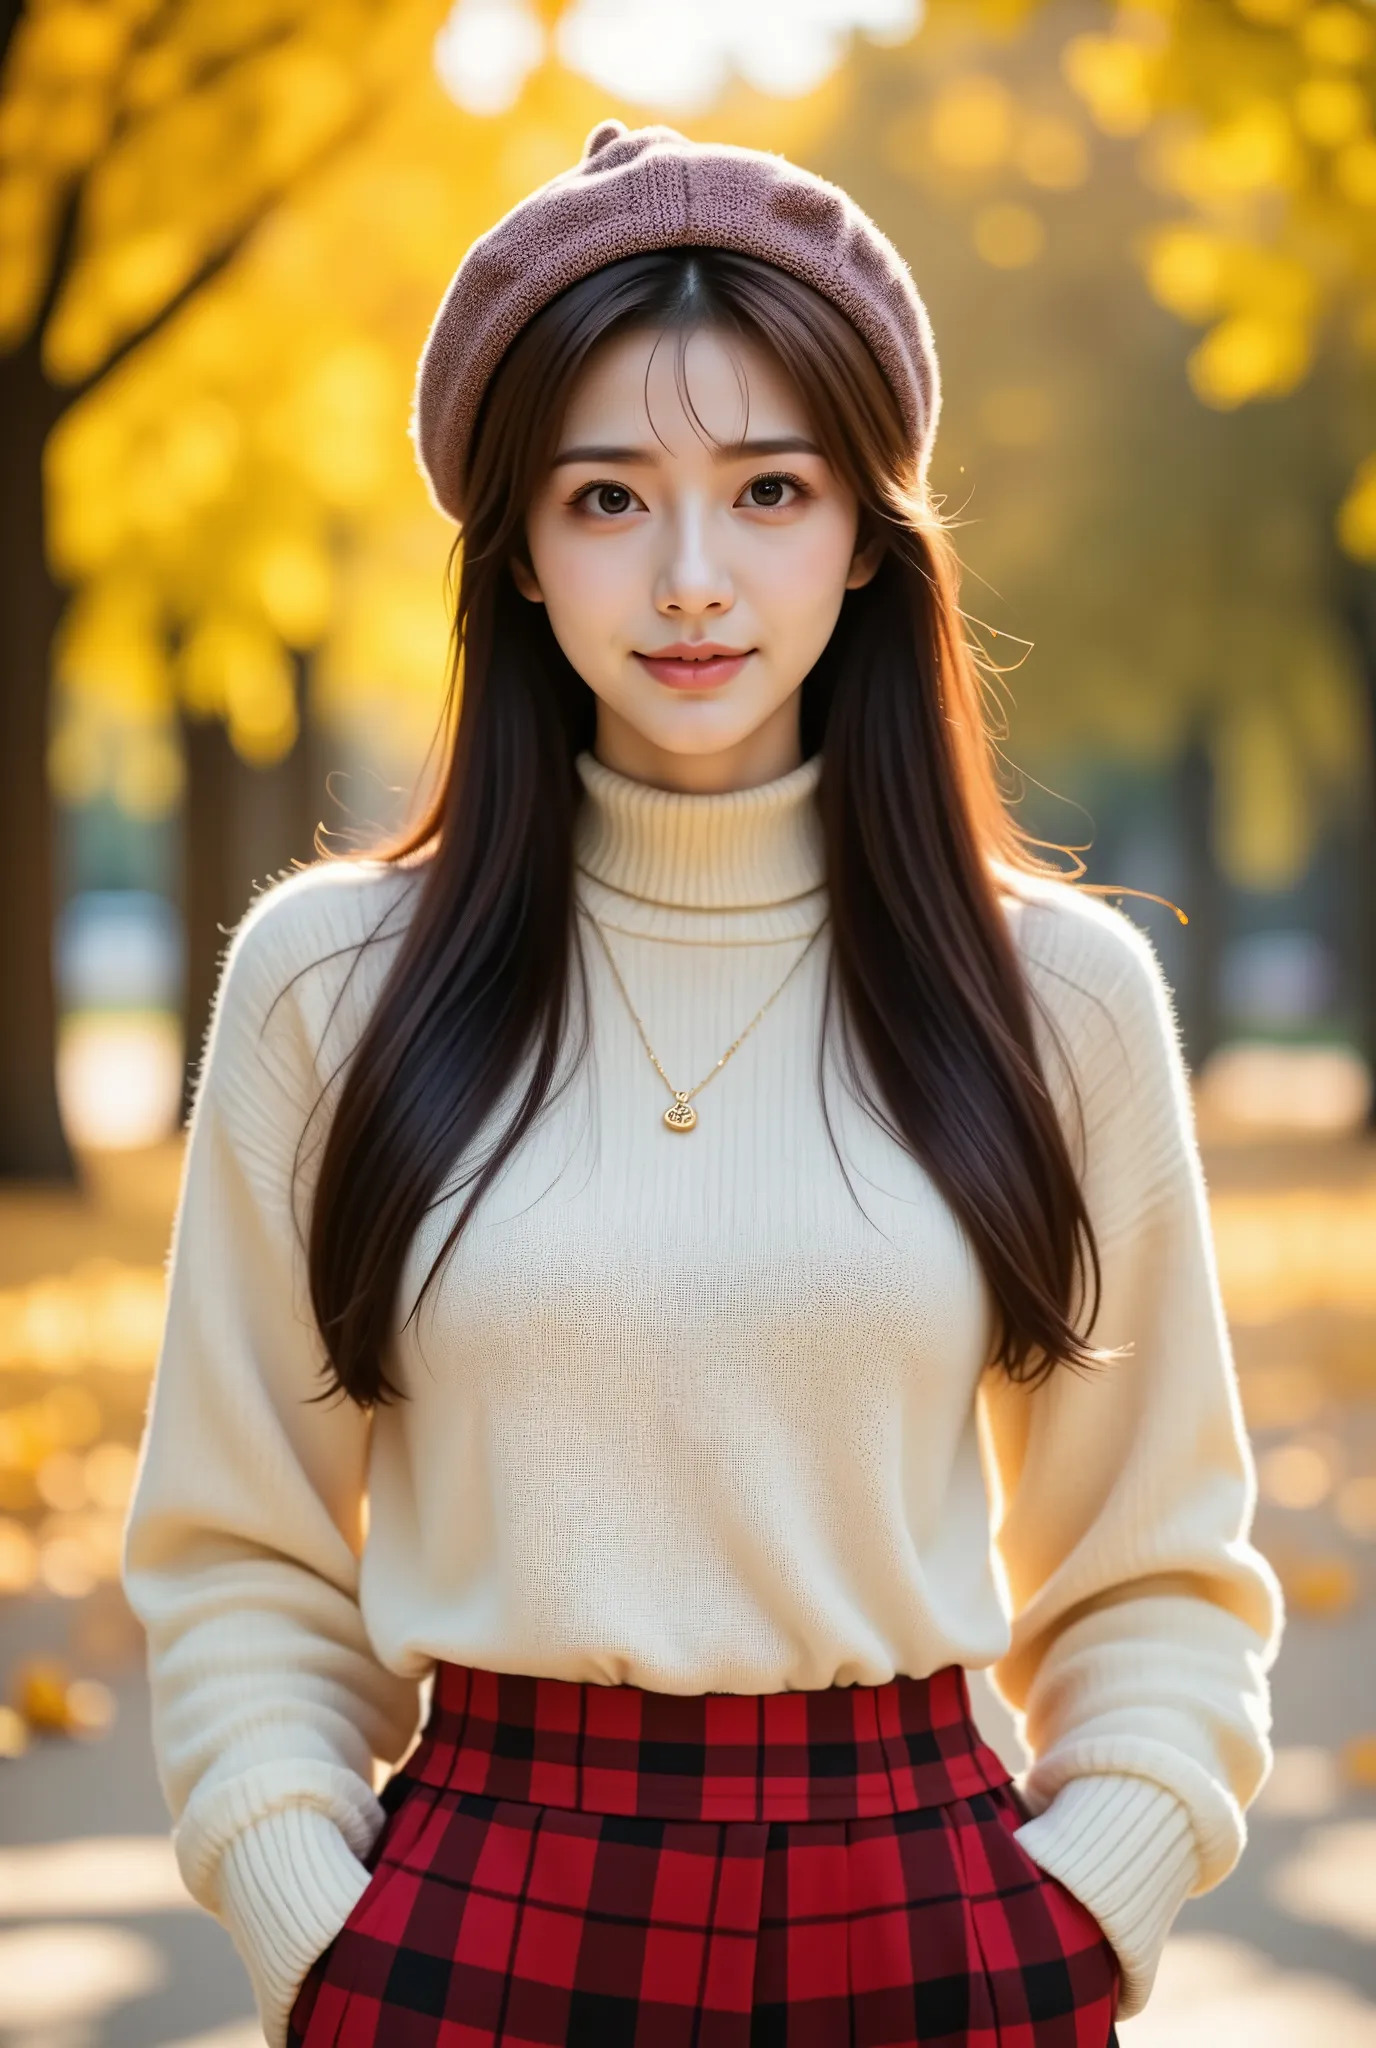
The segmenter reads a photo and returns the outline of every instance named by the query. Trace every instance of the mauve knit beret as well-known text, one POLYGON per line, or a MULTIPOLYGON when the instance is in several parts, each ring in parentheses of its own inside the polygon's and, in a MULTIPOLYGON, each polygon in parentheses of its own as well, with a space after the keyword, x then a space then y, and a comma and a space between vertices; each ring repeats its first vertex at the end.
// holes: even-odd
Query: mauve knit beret
POLYGON ((806 282, 836 305, 865 339, 894 392, 925 476, 942 398, 930 320, 906 264, 888 239, 844 190, 777 155, 733 145, 693 142, 665 125, 632 130, 610 118, 591 131, 580 162, 529 194, 468 249, 446 290, 420 357, 409 430, 436 507, 461 521, 469 449, 484 391, 506 351, 529 320, 568 286, 611 263, 649 250, 686 245, 718 247, 757 257, 806 282))

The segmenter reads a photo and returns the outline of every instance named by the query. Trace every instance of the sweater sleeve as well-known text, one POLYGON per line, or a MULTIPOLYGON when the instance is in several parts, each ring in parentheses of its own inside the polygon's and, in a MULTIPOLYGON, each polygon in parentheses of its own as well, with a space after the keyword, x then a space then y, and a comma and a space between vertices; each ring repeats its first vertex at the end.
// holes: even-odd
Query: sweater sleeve
POLYGON ((358 1607, 369 1431, 367 1414, 340 1396, 321 1401, 323 1350, 310 1310, 290 1194, 293 1157, 318 1090, 312 1033, 291 985, 316 924, 322 882, 310 871, 259 897, 235 933, 222 971, 191 1118, 170 1256, 168 1307, 125 1540, 124 1585, 146 1630, 155 1752, 182 1875, 193 1897, 226 1924, 248 1968, 269 2048, 283 2048, 291 2003, 311 1963, 337 1933, 370 1879, 362 1863, 383 1821, 374 1786, 374 1758, 397 1760, 416 1729, 419 1683, 380 1666, 358 1607))
POLYGON ((1012 1617, 1011 1645, 990 1676, 1019 1718, 1031 1759, 1023 1793, 1034 1817, 1017 1831, 1021 1847, 1092 1910, 1116 1951, 1122 1975, 1121 2017, 1145 2003, 1172 1920, 1187 1895, 1214 1887, 1234 1867, 1245 1841, 1244 1811, 1270 1768, 1268 1679, 1281 1625, 1281 1596, 1272 1570, 1248 1541, 1256 1490, 1218 1282, 1186 1072, 1167 988, 1149 943, 1120 914, 1081 898, 1072 910, 1032 904, 1022 912, 1031 985, 1048 1028, 1044 1059, 1076 1152, 1100 1255, 1102 1290, 1090 1341, 1111 1356, 1083 1372, 1061 1366, 1036 1388, 988 1375, 980 1398, 995 1499, 995 1539, 1012 1617))

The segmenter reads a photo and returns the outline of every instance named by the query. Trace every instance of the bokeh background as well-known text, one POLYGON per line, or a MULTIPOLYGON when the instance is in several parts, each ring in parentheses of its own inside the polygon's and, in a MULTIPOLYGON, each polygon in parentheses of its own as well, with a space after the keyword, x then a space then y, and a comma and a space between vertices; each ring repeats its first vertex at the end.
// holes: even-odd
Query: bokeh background
POLYGON ((0 2048, 247 2048, 259 2039, 233 1949, 180 1889, 149 1749, 141 1638, 117 1585, 121 1530, 157 1339, 188 1089, 225 940, 256 889, 320 849, 365 845, 406 811, 433 737, 448 644, 443 575, 452 532, 428 505, 405 437, 413 364, 446 280, 470 239, 579 150, 606 113, 781 150, 847 185, 905 251, 934 318, 946 389, 932 482, 958 527, 969 634, 998 669, 1010 798, 1031 831, 1074 854, 1152 933, 1175 991, 1193 1073, 1224 1287, 1260 1472, 1259 1539, 1283 1575, 1292 1618, 1276 1678, 1278 1762, 1237 1875, 1183 1913, 1150 2009, 1123 2034, 1132 2047, 1376 2045, 1376 1189, 1371 1076, 1376 1037, 1376 10, 1365 0, 692 0, 5 0, 0 6, 0 818, 8 857, 0 927, 0 2048))

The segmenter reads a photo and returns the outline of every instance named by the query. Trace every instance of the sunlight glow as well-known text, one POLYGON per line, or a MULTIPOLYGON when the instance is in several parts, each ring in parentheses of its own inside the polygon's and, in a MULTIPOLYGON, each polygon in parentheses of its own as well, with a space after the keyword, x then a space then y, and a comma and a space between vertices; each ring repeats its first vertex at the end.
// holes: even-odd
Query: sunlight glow
POLYGON ((169 1835, 83 1838, 0 1849, 0 1919, 30 1918, 45 1914, 115 1915, 195 1909, 183 1882, 169 1835))
POLYGON ((49 1923, 0 1932, 0 2029, 14 2030, 52 2027, 95 2019, 115 2006, 157 1990, 166 1980, 167 1966, 163 1955, 151 1942, 125 1929, 49 1923))
POLYGON ((1322 2043, 1324 2048, 1376 2048, 1376 2008, 1347 1985, 1314 1972, 1283 1971, 1250 1945, 1222 1936, 1182 1933, 1168 1942, 1151 2000, 1139 2016, 1120 2025, 1123 2048, 1219 2048, 1219 2044, 1245 2043, 1247 2048, 1295 2048, 1298 2043, 1322 2043))
POLYGON ((1365 1819, 1335 1823, 1308 1833, 1296 1854, 1272 1874, 1268 1887, 1273 1900, 1294 1918, 1335 1928, 1364 1946, 1376 1940, 1376 1823, 1365 1819))
MULTIPOLYGON (((671 112, 697 111, 712 103, 735 74, 758 90, 777 97, 798 97, 815 90, 845 57, 851 35, 857 31, 880 43, 898 43, 913 35, 922 18, 921 0, 758 0, 747 10, 728 0, 699 0, 691 10, 672 0, 572 0, 553 31, 559 61, 623 101, 671 112)), ((511 107, 545 52, 544 29, 529 0, 458 0, 434 44, 436 70, 448 94, 468 112, 498 115, 511 107)))
POLYGON ((1337 1759, 1331 1752, 1315 1744, 1277 1747, 1272 1771, 1254 1804, 1253 1811, 1264 1816, 1293 1819, 1316 1819, 1330 1814, 1340 1803, 1342 1789, 1337 1759))
POLYGON ((563 63, 625 100, 682 112, 707 106, 726 86, 733 72, 760 91, 779 97, 798 97, 815 89, 844 58, 851 34, 858 29, 880 40, 900 40, 914 33, 921 15, 917 0, 757 0, 746 10, 731 0, 701 0, 690 10, 671 0, 577 0, 559 19, 555 45, 563 63))
POLYGON ((62 1019, 57 1054, 57 1083, 63 1124, 70 1141, 80 1147, 133 1148, 158 1142, 176 1130, 182 1092, 182 1046, 179 1020, 171 1012, 79 1012, 62 1019))
POLYGON ((1239 1041, 1220 1047, 1206 1062, 1200 1076, 1201 1107, 1220 1122, 1246 1130, 1267 1130, 1314 1134, 1338 1134, 1357 1128, 1368 1114, 1373 1079, 1358 1054, 1341 1045, 1287 1045, 1239 1041))
POLYGON ((255 2022, 229 2022, 221 2027, 167 2044, 165 2048, 263 2048, 263 2034, 255 2022))
POLYGON ((541 63, 545 48, 544 29, 529 0, 458 0, 435 41, 435 68, 443 86, 458 106, 472 114, 495 115, 505 112, 516 102, 529 74, 541 63))

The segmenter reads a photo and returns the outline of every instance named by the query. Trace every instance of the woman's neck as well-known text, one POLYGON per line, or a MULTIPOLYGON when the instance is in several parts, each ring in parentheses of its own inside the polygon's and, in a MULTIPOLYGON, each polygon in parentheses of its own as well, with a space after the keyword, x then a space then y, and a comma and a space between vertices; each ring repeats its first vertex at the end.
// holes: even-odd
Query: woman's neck
POLYGON ((703 751, 676 752, 659 744, 605 703, 598 701, 594 753, 598 761, 618 774, 656 789, 691 795, 713 795, 756 788, 785 776, 802 763, 799 689, 754 729, 731 746, 703 751))

